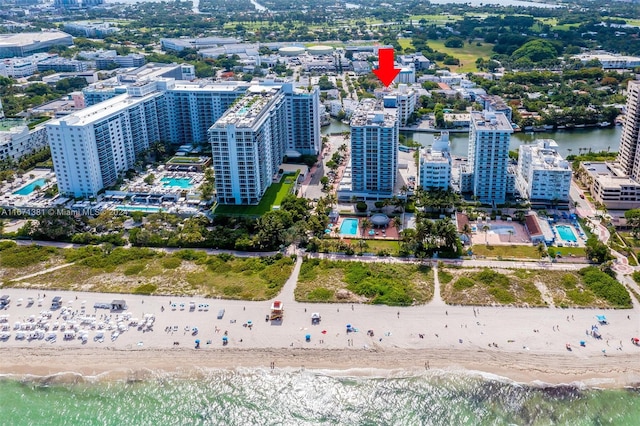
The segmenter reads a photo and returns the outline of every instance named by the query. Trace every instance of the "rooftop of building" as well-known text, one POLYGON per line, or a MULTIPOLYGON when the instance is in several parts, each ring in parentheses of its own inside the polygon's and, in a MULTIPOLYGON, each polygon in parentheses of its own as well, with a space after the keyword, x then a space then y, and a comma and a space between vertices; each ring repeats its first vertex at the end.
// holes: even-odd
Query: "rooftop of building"
POLYGON ((627 176, 618 176, 602 174, 603 175, 598 175, 595 179, 598 183, 601 188, 605 189, 614 190, 618 189, 622 187, 627 187, 640 188, 640 183, 627 176))
POLYGON ((157 93, 152 93, 148 95, 139 97, 132 97, 127 94, 119 95, 83 109, 66 116, 59 119, 52 120, 46 124, 54 126, 64 122, 69 126, 81 126, 100 121, 115 113, 123 111, 126 107, 135 105, 152 98, 157 93))
POLYGON ((383 100, 373 99, 365 99, 359 103, 358 107, 354 111, 350 123, 352 127, 372 126, 383 127, 394 127, 397 122, 397 110, 393 108, 383 108, 383 100))
POLYGON ((513 127, 507 118, 504 113, 497 112, 481 111, 483 112, 474 111, 470 113, 471 117, 470 123, 477 131, 498 131, 512 133, 513 131, 513 127))
POLYGON ((623 170, 617 162, 582 162, 581 165, 588 174, 594 178, 598 176, 608 175, 618 177, 627 177, 623 170))
POLYGON ((246 94, 235 102, 214 125, 214 127, 224 127, 233 123, 236 127, 243 127, 248 128, 253 126, 260 118, 266 109, 281 91, 279 86, 260 86, 256 85, 248 88, 246 94))
POLYGON ((0 132, 7 132, 11 131, 11 129, 19 127, 24 126, 26 125, 26 121, 21 119, 0 119, 0 132))
POLYGON ((14 34, 0 34, 0 47, 22 46, 34 43, 35 42, 42 42, 51 41, 63 38, 71 38, 71 35, 60 31, 45 31, 41 32, 18 33, 14 34))
POLYGON ((572 171, 571 163, 563 158, 557 151, 558 144, 553 139, 542 139, 531 145, 521 145, 521 149, 524 151, 529 151, 531 154, 531 165, 537 169, 572 171))

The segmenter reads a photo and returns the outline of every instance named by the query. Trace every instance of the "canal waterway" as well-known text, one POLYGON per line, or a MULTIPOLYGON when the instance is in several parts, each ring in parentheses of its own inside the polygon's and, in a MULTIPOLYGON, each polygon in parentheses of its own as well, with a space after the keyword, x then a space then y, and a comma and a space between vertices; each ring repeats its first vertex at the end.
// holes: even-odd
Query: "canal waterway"
MULTIPOLYGON (((533 143, 537 139, 554 139, 558 144, 558 151, 563 156, 579 154, 581 150, 586 153, 590 148, 593 152, 604 151, 618 152, 622 127, 616 126, 608 128, 596 128, 573 130, 566 130, 547 132, 520 132, 512 134, 511 139, 510 150, 517 150, 520 145, 533 143)), ((457 157, 467 157, 468 151, 468 133, 450 133, 452 156, 457 157)), ((430 146, 437 135, 432 133, 401 132, 401 134, 426 146, 430 146)), ((330 125, 322 128, 322 134, 339 133, 349 130, 349 126, 333 119, 330 125)))

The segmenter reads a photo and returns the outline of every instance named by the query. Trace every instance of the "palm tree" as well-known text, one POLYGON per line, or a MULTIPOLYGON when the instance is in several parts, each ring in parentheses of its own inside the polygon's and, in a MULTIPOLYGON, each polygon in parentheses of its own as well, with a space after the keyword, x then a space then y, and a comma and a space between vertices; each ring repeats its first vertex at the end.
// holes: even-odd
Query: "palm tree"
POLYGON ((360 221, 360 226, 362 230, 362 234, 364 238, 365 235, 367 230, 371 228, 372 224, 370 220, 366 218, 365 218, 360 221))
POLYGON ((543 256, 548 253, 547 250, 546 245, 543 243, 539 243, 536 248, 537 251, 541 259, 542 259, 543 256))
POLYGON ((514 235, 514 231, 510 229, 509 231, 508 229, 509 239, 508 241, 510 242, 512 235, 514 235))
POLYGON ((471 239, 470 235, 472 234, 472 230, 469 224, 470 223, 465 223, 462 228, 462 234, 468 237, 468 239, 470 243, 471 239))
POLYGON ((488 230, 490 230, 490 228, 489 226, 485 224, 482 228, 482 231, 485 232, 485 244, 488 245, 488 230))
POLYGON ((392 223, 398 232, 399 233, 403 224, 402 225, 402 220, 401 218, 396 216, 392 219, 392 223))

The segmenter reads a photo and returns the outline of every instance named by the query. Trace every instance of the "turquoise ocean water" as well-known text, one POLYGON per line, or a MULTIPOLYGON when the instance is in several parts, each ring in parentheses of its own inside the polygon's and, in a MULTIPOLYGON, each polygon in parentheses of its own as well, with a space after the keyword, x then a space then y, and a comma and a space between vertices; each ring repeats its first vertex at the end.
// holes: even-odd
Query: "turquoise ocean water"
POLYGON ((464 374, 431 370, 419 375, 396 377, 350 377, 310 371, 246 369, 238 371, 220 370, 202 371, 190 378, 155 372, 141 381, 105 381, 67 376, 62 380, 0 378, 0 424, 16 426, 23 425, 309 425, 324 424, 349 425, 640 425, 640 389, 599 390, 570 386, 524 386, 509 381, 464 374))

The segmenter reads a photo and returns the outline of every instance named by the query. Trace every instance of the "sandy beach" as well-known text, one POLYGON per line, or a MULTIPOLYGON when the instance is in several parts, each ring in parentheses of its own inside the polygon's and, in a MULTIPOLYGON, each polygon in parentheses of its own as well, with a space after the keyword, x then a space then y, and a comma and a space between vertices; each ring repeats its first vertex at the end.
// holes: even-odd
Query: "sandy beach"
POLYGON ((579 382, 595 386, 618 387, 640 384, 640 347, 631 344, 631 338, 640 335, 640 315, 638 310, 546 309, 447 306, 437 299, 426 305, 404 308, 364 305, 295 303, 284 295, 285 317, 281 325, 264 321, 271 302, 250 302, 212 299, 47 291, 24 289, 2 289, 2 294, 11 295, 11 304, 0 315, 9 315, 4 324, 10 327, 11 338, 0 343, 0 374, 47 376, 63 372, 72 372, 90 376, 106 373, 105 378, 134 379, 149 370, 189 373, 200 368, 270 367, 273 361, 275 368, 342 370, 354 374, 384 375, 391 372, 433 369, 483 371, 525 383, 540 381, 553 384, 579 382), (63 310, 54 310, 50 319, 44 319, 50 326, 75 323, 79 333, 85 330, 88 338, 84 344, 80 339, 65 340, 58 327, 56 342, 42 340, 16 340, 15 323, 37 322, 42 312, 48 311, 54 296, 60 296, 68 321, 63 320, 63 310), (111 339, 112 331, 104 328, 104 341, 95 341, 99 324, 116 326, 150 314, 155 317, 152 328, 130 326, 115 339, 111 339), (129 320, 123 321, 124 314, 94 308, 94 303, 109 303, 115 299, 125 299, 129 320), (320 325, 311 325, 311 314, 317 312, 323 317, 320 325), (595 315, 605 314, 609 324, 599 325, 595 315), (588 334, 594 325, 598 326, 601 340, 588 334), (225 309, 224 318, 217 319, 219 309, 225 309), (31 307, 26 306, 29 296, 36 301, 31 307), (226 331, 229 344, 223 346, 222 339, 226 331), (347 323, 357 331, 346 333, 347 323), (195 339, 200 340, 200 349, 195 349, 195 339), (197 308, 190 312, 190 302, 197 308))

